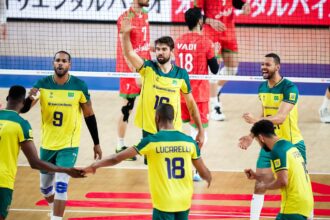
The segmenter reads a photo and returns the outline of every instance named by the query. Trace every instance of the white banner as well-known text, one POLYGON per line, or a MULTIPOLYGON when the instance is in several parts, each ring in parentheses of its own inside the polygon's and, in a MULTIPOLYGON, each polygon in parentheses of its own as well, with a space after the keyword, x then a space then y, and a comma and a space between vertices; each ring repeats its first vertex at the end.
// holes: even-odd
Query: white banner
MULTIPOLYGON (((20 18, 43 19, 59 19, 103 21, 116 21, 123 11, 129 8, 132 0, 7 0, 7 6, 8 10, 7 14, 8 18, 20 18)), ((168 0, 149 0, 149 21, 166 22, 171 22, 171 2, 168 0)))

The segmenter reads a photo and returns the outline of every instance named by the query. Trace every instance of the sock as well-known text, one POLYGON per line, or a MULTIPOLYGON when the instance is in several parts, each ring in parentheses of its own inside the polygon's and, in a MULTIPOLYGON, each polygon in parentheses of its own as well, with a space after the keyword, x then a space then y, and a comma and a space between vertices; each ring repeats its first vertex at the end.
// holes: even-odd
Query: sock
POLYGON ((62 220, 64 218, 62 217, 57 216, 53 216, 52 215, 51 220, 62 220))
POLYGON ((125 146, 124 139, 125 138, 119 138, 118 136, 117 144, 118 142, 117 146, 117 150, 119 150, 123 147, 125 146))
POLYGON ((221 91, 223 87, 224 86, 218 86, 218 94, 222 92, 221 91))
POLYGON ((53 214, 53 204, 55 203, 51 202, 53 203, 48 203, 48 205, 50 208, 50 215, 52 218, 53 214))
POLYGON ((218 98, 216 97, 211 97, 210 99, 211 107, 212 109, 216 107, 216 106, 220 106, 218 100, 218 98))
POLYGON ((324 97, 323 102, 321 106, 321 109, 325 109, 329 106, 330 102, 330 98, 329 100, 325 95, 324 97))
POLYGON ((260 216, 264 201, 264 195, 257 194, 253 194, 251 202, 250 211, 250 220, 259 220, 260 216))

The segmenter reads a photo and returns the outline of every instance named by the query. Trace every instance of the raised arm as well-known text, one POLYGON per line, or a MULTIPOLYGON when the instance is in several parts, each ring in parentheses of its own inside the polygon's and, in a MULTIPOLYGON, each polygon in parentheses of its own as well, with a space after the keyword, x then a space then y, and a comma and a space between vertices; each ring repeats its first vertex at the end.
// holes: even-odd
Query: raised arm
POLYGON ((128 17, 124 17, 122 21, 121 27, 122 43, 123 53, 126 58, 133 67, 137 70, 141 69, 144 63, 144 61, 133 49, 130 38, 130 31, 132 30, 131 21, 128 17))
POLYGON ((80 104, 82 109, 86 124, 93 140, 94 146, 93 151, 94 149, 94 159, 101 159, 102 157, 102 151, 99 142, 98 130, 97 125, 96 118, 93 111, 92 105, 90 100, 85 103, 82 103, 80 104))

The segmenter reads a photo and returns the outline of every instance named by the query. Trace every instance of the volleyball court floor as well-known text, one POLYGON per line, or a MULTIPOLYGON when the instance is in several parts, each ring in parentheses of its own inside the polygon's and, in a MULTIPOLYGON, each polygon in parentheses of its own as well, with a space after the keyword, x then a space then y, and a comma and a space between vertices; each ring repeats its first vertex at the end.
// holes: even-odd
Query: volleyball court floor
MULTIPOLYGON (((209 141, 202 151, 202 156, 213 175, 213 181, 211 187, 207 188, 204 182, 194 183, 194 196, 190 219, 247 219, 254 182, 247 180, 243 172, 243 168, 254 168, 259 149, 256 142, 246 151, 239 149, 237 143, 240 136, 248 133, 250 126, 245 123, 241 116, 245 112, 251 112, 255 114, 260 114, 260 104, 256 95, 244 95, 224 94, 223 99, 227 120, 223 122, 217 122, 211 121, 208 130, 209 141)), ((75 220, 104 220, 151 219, 151 212, 152 208, 149 193, 146 167, 143 163, 143 158, 139 157, 137 161, 133 162, 126 161, 112 168, 99 169, 96 174, 83 179, 71 179, 69 186, 69 198, 64 219, 75 220)), ((315 201, 315 215, 317 219, 330 219, 330 165, 327 158, 328 150, 329 124, 320 124, 317 111, 322 100, 321 96, 301 96, 299 102, 300 126, 307 146, 308 168, 312 178, 315 201)), ((8 219, 11 220, 30 219, 47 220, 49 210, 39 191, 39 173, 27 166, 26 160, 21 152, 19 160, 19 167, 15 187, 13 201, 8 219)), ((91 92, 94 109, 98 122, 101 145, 105 156, 114 153, 116 145, 116 120, 120 110, 114 107, 119 106, 121 101, 116 92, 96 92, 91 92)), ((92 141, 85 125, 83 125, 81 143, 77 164, 79 167, 89 165, 93 160, 92 141)), ((262 213, 263 219, 274 218, 280 207, 280 198, 279 191, 269 191, 266 196, 264 208, 262 213)), ((40 110, 38 105, 23 117, 29 120, 34 130, 35 141, 37 146, 39 145, 40 130, 40 110)), ((133 145, 141 139, 140 130, 133 126, 133 118, 130 118, 130 122, 127 132, 127 145, 133 145)), ((6 90, 1 89, 1 100, 6 94, 6 90)), ((184 130, 189 130, 186 125, 184 130)))

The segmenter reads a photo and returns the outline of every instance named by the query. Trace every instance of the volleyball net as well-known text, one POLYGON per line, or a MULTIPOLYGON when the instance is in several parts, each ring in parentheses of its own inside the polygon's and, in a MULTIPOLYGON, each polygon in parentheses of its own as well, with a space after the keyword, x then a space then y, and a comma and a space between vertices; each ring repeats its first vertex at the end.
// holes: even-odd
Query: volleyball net
MULTIPOLYGON (((54 53, 60 50, 68 51, 72 56, 72 74, 89 78, 99 78, 138 77, 138 74, 132 74, 116 71, 117 53, 117 21, 119 16, 130 7, 132 0, 89 0, 65 1, 43 0, 5 1, 6 6, 7 24, 7 34, 6 39, 0 39, 0 86, 5 86, 4 80, 14 76, 18 79, 27 76, 36 76, 52 74, 52 61, 54 53)), ((330 83, 330 2, 314 0, 289 0, 284 2, 273 0, 251 0, 251 15, 242 15, 241 10, 224 11, 221 16, 229 12, 234 14, 236 23, 235 29, 238 46, 238 74, 234 76, 204 75, 192 75, 190 79, 219 79, 233 81, 262 81, 260 66, 265 54, 272 52, 279 54, 282 60, 281 69, 282 75, 296 82, 315 83, 330 83)), ((188 8, 193 6, 193 1, 187 0, 171 0, 167 1, 155 0, 150 0, 148 10, 150 26, 150 44, 153 45, 154 40, 164 35, 168 35, 175 39, 189 30, 184 23, 184 13, 188 8)), ((111 83, 119 84, 116 80, 111 83)))

